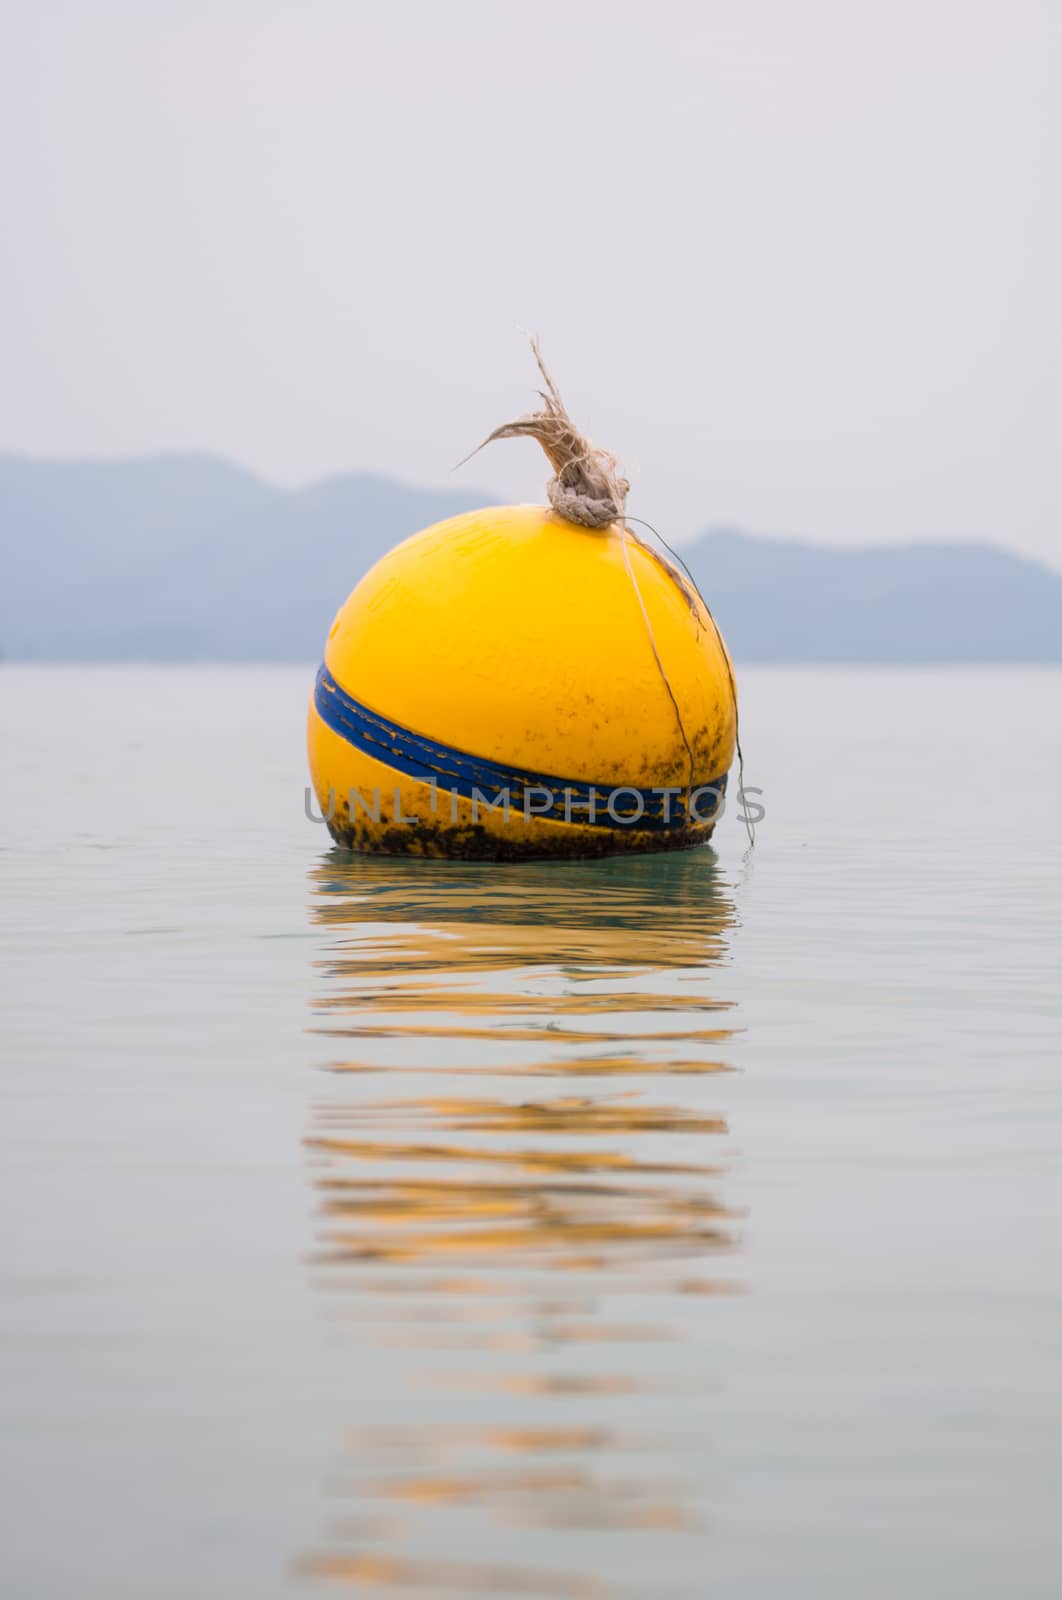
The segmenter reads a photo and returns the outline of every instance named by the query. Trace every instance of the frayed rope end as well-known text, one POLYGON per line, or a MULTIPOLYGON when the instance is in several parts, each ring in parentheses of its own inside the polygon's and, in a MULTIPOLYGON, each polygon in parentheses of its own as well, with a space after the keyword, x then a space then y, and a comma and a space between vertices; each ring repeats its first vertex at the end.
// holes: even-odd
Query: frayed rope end
POLYGON ((619 473, 616 458, 611 452, 592 445, 575 427, 555 383, 544 362, 537 337, 531 337, 531 348, 546 388, 539 392, 545 409, 523 416, 494 430, 464 461, 470 460, 480 449, 497 440, 525 437, 538 441, 555 472, 546 487, 552 510, 565 519, 586 528, 603 528, 623 518, 630 485, 619 473))

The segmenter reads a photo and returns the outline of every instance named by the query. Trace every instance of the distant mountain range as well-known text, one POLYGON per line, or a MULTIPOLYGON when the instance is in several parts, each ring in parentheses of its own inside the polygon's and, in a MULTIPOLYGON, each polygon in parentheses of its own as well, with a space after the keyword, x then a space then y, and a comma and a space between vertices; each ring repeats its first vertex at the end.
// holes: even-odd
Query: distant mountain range
MULTIPOLYGON (((334 611, 361 575, 393 544, 431 522, 491 502, 469 490, 421 490, 377 476, 343 475, 297 490, 279 489, 224 461, 204 456, 168 456, 112 463, 67 463, 0 456, 0 654, 9 659, 312 660, 318 657, 334 611)), ((715 529, 680 550, 739 661, 810 663, 1062 662, 1062 578, 1047 568, 987 544, 931 543, 840 549, 715 529)))

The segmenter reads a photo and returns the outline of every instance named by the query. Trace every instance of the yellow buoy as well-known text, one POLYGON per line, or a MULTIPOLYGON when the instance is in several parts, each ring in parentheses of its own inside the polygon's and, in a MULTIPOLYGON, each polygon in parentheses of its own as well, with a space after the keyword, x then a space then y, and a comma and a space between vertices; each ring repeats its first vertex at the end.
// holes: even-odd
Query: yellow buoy
POLYGON ((732 670, 721 636, 703 602, 671 565, 635 537, 622 519, 627 484, 616 475, 613 459, 578 436, 544 367, 546 411, 497 431, 496 438, 526 433, 542 441, 558 474, 550 485, 551 508, 523 505, 473 511, 420 531, 381 559, 358 584, 333 621, 309 710, 309 760, 315 793, 336 843, 365 851, 488 859, 588 856, 690 846, 711 837, 735 748, 737 710, 732 670))

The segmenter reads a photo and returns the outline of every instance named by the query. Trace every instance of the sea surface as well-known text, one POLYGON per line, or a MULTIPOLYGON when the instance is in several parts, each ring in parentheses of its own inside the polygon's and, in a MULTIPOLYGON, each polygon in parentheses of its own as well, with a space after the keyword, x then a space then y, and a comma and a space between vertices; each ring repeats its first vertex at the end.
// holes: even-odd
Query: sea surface
POLYGON ((314 668, 8 667, 0 668, 3 1245, 0 1263, 0 1573, 11 1600, 257 1600, 338 1592, 384 1596, 656 1599, 1045 1596, 1062 1594, 1062 916, 1060 672, 748 669, 740 674, 747 785, 763 790, 754 850, 732 812, 709 849, 612 863, 489 866, 358 858, 337 852, 304 810, 303 720, 314 668))

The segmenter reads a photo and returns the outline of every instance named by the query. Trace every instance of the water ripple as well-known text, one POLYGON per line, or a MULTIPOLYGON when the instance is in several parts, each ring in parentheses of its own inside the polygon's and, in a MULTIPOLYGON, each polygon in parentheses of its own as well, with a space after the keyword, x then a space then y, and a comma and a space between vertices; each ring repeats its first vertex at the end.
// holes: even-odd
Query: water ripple
POLYGON ((340 1507, 300 1570, 364 1592, 428 1595, 620 1596, 633 1594, 622 1551, 649 1539, 658 1573, 668 1571, 667 1541, 706 1535, 701 1490, 684 1475, 682 1434, 657 1426, 701 1378, 647 1353, 685 1338, 693 1306, 731 1288, 738 1227, 721 1194, 730 1152, 725 1117, 705 1098, 734 1029, 715 983, 734 923, 733 904, 712 852, 700 852, 610 863, 494 867, 374 860, 329 853, 311 873, 311 917, 320 939, 312 1031, 356 1054, 322 1061, 331 1088, 315 1098, 306 1146, 318 1205, 312 1264, 330 1324, 374 1367, 374 1407, 390 1420, 363 1427, 352 1414, 327 1491, 340 1507))

